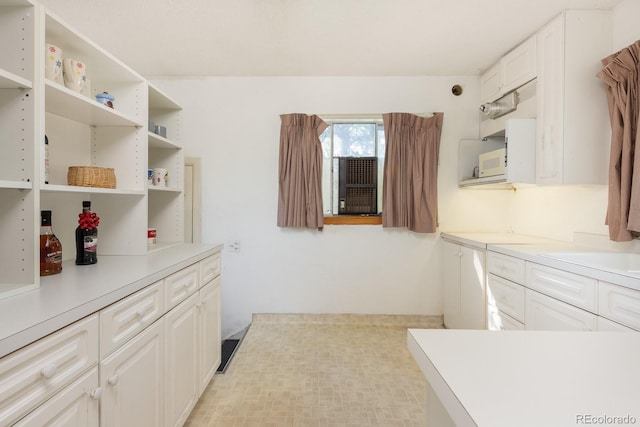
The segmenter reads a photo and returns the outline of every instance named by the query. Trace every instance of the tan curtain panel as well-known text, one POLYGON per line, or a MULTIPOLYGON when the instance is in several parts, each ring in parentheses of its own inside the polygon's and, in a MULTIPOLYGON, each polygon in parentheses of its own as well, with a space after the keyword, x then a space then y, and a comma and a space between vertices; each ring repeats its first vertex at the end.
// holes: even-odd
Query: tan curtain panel
POLYGON ((279 160, 279 193, 278 202, 277 225, 283 227, 323 228, 322 191, 322 151, 319 137, 328 125, 317 116, 301 114, 287 114, 281 116, 281 126, 279 160))
POLYGON ((443 113, 435 113, 433 117, 425 118, 405 113, 389 113, 383 115, 386 144, 383 190, 383 208, 382 217, 383 227, 405 227, 413 231, 423 233, 434 233, 437 226, 437 172, 443 113))
POLYGON ((602 60, 604 68, 597 76, 608 85, 607 94, 612 132, 609 168, 609 189, 606 222, 609 228, 610 239, 614 241, 628 241, 633 239, 633 232, 640 232, 640 146, 640 136, 638 132, 638 125, 640 110, 638 92, 639 88, 640 40, 630 46, 602 60))

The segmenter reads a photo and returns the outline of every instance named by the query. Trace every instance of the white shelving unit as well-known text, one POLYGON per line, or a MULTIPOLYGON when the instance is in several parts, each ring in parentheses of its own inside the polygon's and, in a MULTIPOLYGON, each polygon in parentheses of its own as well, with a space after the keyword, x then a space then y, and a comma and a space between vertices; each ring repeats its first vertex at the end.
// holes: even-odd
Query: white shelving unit
POLYGON ((37 5, 27 0, 0 0, 0 99, 0 235, 2 239, 0 246, 0 295, 9 295, 37 287, 40 282, 34 265, 39 248, 37 222, 38 199, 34 185, 37 175, 34 151, 39 119, 36 113, 39 103, 35 80, 36 60, 33 47, 37 37, 38 26, 37 5))
POLYGON ((184 161, 180 139, 180 106, 137 73, 33 0, 0 0, 0 160, 0 234, 3 238, 0 244, 0 298, 40 286, 39 265, 39 227, 41 210, 53 210, 53 230, 63 244, 63 260, 75 259, 75 228, 83 200, 91 200, 93 209, 100 217, 98 253, 102 255, 147 255, 150 251, 147 242, 147 227, 158 228, 159 243, 152 250, 156 251, 184 241, 183 171, 184 161), (84 62, 91 85, 91 92, 79 93, 44 77, 45 44, 54 44, 63 50, 63 58, 73 58, 84 62), (70 166, 93 166, 115 168, 116 189, 67 186, 67 171, 70 166), (147 171, 149 167, 162 167, 169 171, 169 188, 147 188, 147 171), (148 119, 167 127, 167 139, 148 132, 148 119), (96 102, 95 93, 107 92, 114 96, 114 109, 96 102), (45 134, 49 142, 49 181, 44 183, 45 134))
POLYGON ((157 125, 165 126, 167 130, 167 138, 148 131, 149 168, 165 168, 168 172, 168 186, 164 187, 148 185, 148 191, 149 210, 148 217, 149 228, 157 228, 157 244, 148 246, 149 251, 154 251, 184 241, 184 158, 180 137, 181 114, 182 108, 173 100, 150 83, 148 90, 149 98, 149 119, 157 125))

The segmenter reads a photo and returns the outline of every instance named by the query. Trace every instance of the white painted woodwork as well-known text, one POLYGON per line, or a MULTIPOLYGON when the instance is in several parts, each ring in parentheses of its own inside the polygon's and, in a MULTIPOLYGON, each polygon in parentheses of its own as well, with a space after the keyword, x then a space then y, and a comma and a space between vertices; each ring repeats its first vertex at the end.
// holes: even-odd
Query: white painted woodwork
POLYGON ((598 306, 598 313, 601 316, 635 329, 640 331, 640 291, 600 281, 598 285, 598 293, 599 297, 598 306))
POLYGON ((194 294, 167 313, 164 319, 165 325, 165 354, 166 358, 165 373, 165 425, 168 427, 181 426, 185 421, 198 400, 200 383, 198 379, 199 372, 198 367, 199 352, 198 321, 198 310, 199 294, 194 294))
POLYGON ((537 184, 606 184, 608 175, 608 155, 610 135, 608 107, 606 101, 606 86, 595 77, 602 68, 601 60, 612 53, 611 40, 612 30, 610 12, 594 10, 567 10, 540 30, 537 35, 538 54, 537 91, 538 110, 537 117, 537 152, 536 156, 537 184))
POLYGON ((92 366, 98 362, 98 315, 93 315, 0 359, 0 425, 12 424, 35 407, 41 402, 50 397, 92 366))
POLYGON ((164 422, 164 412, 165 402, 164 379, 165 356, 163 320, 158 320, 141 333, 129 341, 100 363, 100 385, 103 390, 101 409, 101 427, 133 427, 145 425, 162 426, 164 422))
POLYGON ((221 362, 221 301, 220 297, 221 285, 221 279, 219 275, 201 288, 199 292, 200 298, 198 315, 199 315, 198 325, 199 329, 198 335, 199 357, 199 384, 198 395, 201 395, 206 387, 212 379, 221 362))
POLYGON ((488 272, 494 275, 502 277, 516 283, 524 284, 525 280, 525 260, 495 252, 489 252, 487 255, 487 268, 488 272))
POLYGON ((599 316, 597 320, 597 331, 614 332, 633 332, 638 333, 635 329, 630 328, 621 324, 610 320, 604 317, 599 316))
POLYGON ((194 264, 179 271, 169 276, 164 279, 165 297, 166 310, 169 310, 194 293, 198 290, 200 284, 199 279, 200 267, 198 264, 194 264))
POLYGON ((586 331, 593 331, 597 329, 597 316, 594 314, 537 292, 530 289, 526 289, 525 326, 525 330, 586 331))
POLYGON ((221 253, 217 253, 200 261, 200 280, 202 284, 207 284, 221 273, 221 253))
POLYGON ((163 281, 159 281, 100 311, 100 358, 102 359, 147 327, 165 313, 163 281))
POLYGON ((498 310, 508 315, 521 322, 524 322, 525 312, 525 290, 524 286, 518 284, 489 273, 487 287, 487 301, 488 309, 494 307, 498 310))
POLYGON ((589 311, 593 313, 597 313, 598 304, 597 295, 597 280, 592 278, 534 263, 526 262, 526 286, 530 288, 573 305, 589 311))
POLYGON ((54 396, 28 415, 15 424, 15 427, 40 427, 45 426, 68 427, 99 427, 99 407, 102 394, 102 390, 98 385, 98 368, 94 367, 54 396))

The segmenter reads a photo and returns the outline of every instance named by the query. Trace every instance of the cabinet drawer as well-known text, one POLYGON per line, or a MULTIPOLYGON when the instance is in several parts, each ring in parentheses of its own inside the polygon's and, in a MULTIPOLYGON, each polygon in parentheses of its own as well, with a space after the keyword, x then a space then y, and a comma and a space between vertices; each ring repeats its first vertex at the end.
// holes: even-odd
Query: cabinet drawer
POLYGON ((164 314, 164 293, 163 282, 160 281, 143 289, 104 309, 100 313, 100 359, 102 359, 136 335, 164 314))
POLYGON ((98 387, 98 369, 95 367, 75 381, 17 423, 15 427, 69 426, 88 427, 99 427, 99 400, 101 391, 98 387))
POLYGON ((201 285, 207 284, 221 273, 221 257, 220 253, 217 253, 204 259, 200 263, 200 273, 201 285))
POLYGON ((597 320, 597 331, 614 332, 633 332, 638 333, 638 331, 628 327, 621 324, 599 316, 597 320))
POLYGON ((528 262, 526 265, 526 286, 547 295, 589 311, 593 313, 597 313, 597 280, 572 273, 528 262))
POLYGON ((199 271, 200 267, 198 263, 196 263, 177 272, 169 276, 164 279, 165 295, 165 311, 169 311, 178 304, 194 293, 199 289, 199 271))
POLYGON ((635 290, 603 282, 599 282, 599 302, 598 306, 599 314, 604 317, 635 329, 640 330, 640 291, 635 290))
POLYGON ((526 288, 525 327, 528 330, 558 330, 591 331, 596 330, 597 316, 591 313, 550 297, 526 288))
POLYGON ((487 301, 490 309, 494 306, 501 311, 521 322, 524 322, 525 302, 525 287, 497 276, 490 274, 488 280, 487 301))
POLYGON ((493 331, 510 330, 524 330, 525 328, 523 323, 500 311, 495 311, 491 316, 489 320, 489 325, 488 329, 493 331))
POLYGON ((0 359, 0 425, 11 424, 30 411, 98 362, 98 315, 92 315, 11 354, 0 359))
POLYGON ((493 252, 488 252, 487 261, 487 268, 488 272, 520 284, 524 284, 525 280, 525 261, 521 259, 493 252))

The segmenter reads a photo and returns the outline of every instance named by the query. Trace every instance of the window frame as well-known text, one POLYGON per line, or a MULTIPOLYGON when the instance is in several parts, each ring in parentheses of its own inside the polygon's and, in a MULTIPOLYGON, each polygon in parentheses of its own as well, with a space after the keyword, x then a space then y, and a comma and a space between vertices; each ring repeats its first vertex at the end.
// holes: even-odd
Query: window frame
MULTIPOLYGON (((336 156, 334 154, 334 125, 339 124, 358 124, 375 125, 374 138, 374 146, 375 156, 378 160, 379 168, 384 168, 384 153, 380 153, 380 131, 384 132, 384 126, 383 119, 381 114, 356 114, 352 115, 320 115, 319 117, 328 124, 331 134, 329 165, 330 173, 328 189, 330 193, 328 198, 331 202, 328 210, 324 204, 325 197, 323 197, 324 224, 347 224, 351 225, 366 224, 381 224, 382 190, 382 173, 379 174, 379 178, 377 183, 378 201, 378 209, 379 213, 375 214, 361 215, 347 215, 334 213, 335 203, 335 173, 337 173, 334 168, 336 156)), ((323 191, 325 188, 324 175, 323 171, 323 191)), ((327 160, 323 152, 323 161, 327 160)))

